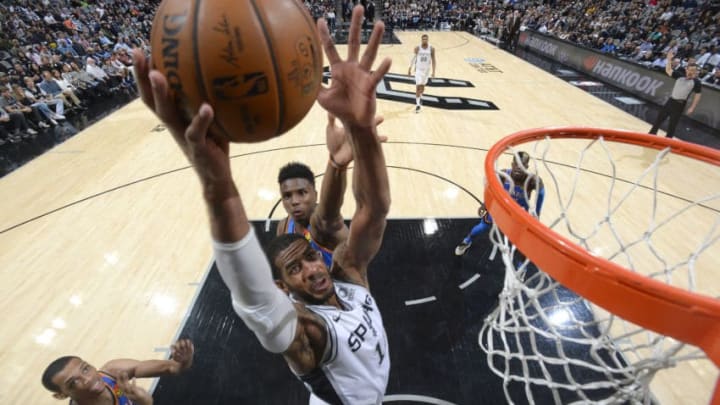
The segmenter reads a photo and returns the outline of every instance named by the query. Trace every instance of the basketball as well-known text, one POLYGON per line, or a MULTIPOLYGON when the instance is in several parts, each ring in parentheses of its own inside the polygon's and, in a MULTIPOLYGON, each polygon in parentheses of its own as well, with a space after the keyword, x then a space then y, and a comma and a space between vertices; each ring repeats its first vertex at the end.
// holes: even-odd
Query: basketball
POLYGON ((207 102, 214 108, 215 116, 211 130, 233 142, 257 142, 269 139, 284 133, 301 121, 315 101, 322 80, 322 56, 319 39, 312 18, 299 0, 234 0, 230 1, 176 0, 164 0, 160 5, 154 18, 151 34, 152 66, 164 74, 181 110, 190 118, 196 113, 202 102, 207 102))

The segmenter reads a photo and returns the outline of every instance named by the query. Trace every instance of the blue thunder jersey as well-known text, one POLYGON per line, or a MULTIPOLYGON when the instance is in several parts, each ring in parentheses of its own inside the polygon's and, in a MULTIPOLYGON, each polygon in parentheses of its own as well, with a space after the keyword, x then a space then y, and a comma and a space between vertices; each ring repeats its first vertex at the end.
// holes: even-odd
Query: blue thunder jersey
MULTIPOLYGON (((525 197, 524 184, 513 184, 513 180, 507 180, 504 176, 500 178, 504 188, 511 196, 515 201, 527 211, 529 210, 529 203, 525 197)), ((538 196, 536 210, 538 217, 540 214, 544 198, 544 188, 540 188, 540 190, 535 190, 532 187, 529 191, 535 191, 538 192, 538 196)), ((483 218, 488 224, 492 224, 492 218, 488 212, 483 218)), ((503 172, 509 176, 511 175, 511 169, 504 169, 503 172)), ((527 185, 534 187, 535 183, 531 180, 527 185)), ((528 191, 528 197, 531 194, 528 191)))
POLYGON ((321 365, 311 373, 299 377, 311 392, 310 404, 354 405, 359 404, 366 405, 381 404, 388 382, 390 367, 387 338, 380 312, 373 298, 367 289, 359 285, 334 281, 335 293, 343 309, 324 305, 306 305, 307 309, 321 317, 325 322, 327 330, 327 344, 321 365))
MULTIPOLYGON (((111 376, 105 372, 99 371, 100 376, 105 388, 111 392, 113 399, 113 405, 133 405, 133 403, 130 399, 126 397, 118 385, 115 379, 111 376)), ((74 405, 78 403, 71 400, 69 405, 74 405)))
MULTIPOLYGON (((333 255, 332 251, 316 243, 312 238, 310 231, 310 224, 304 231, 303 235, 310 244, 311 247, 315 250, 321 252, 324 261, 328 269, 332 268, 333 255)), ((288 217, 287 225, 286 234, 291 234, 295 233, 295 222, 292 217, 288 217)))
MULTIPOLYGON (((529 206, 528 202, 525 197, 525 192, 523 188, 524 184, 512 184, 515 183, 511 180, 509 181, 501 177, 505 190, 508 191, 512 198, 527 211, 529 210, 529 206)), ((511 169, 505 169, 504 171, 509 177, 511 174, 511 169)))

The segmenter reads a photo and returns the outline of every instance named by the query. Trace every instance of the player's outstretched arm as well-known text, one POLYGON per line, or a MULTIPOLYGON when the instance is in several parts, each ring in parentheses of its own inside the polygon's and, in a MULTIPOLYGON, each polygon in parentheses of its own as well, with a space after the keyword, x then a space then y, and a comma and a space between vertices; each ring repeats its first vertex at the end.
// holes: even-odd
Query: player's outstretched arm
POLYGON ((317 22, 322 43, 333 73, 331 87, 321 91, 317 99, 323 107, 341 120, 349 135, 354 158, 353 191, 356 202, 356 211, 352 219, 348 240, 336 249, 334 256, 346 279, 367 286, 367 266, 379 249, 385 227, 385 222, 390 204, 390 196, 387 171, 375 120, 376 106, 375 87, 390 68, 391 61, 385 58, 375 71, 371 71, 384 30, 384 24, 380 22, 376 23, 365 51, 361 58, 359 54, 360 42, 360 27, 363 10, 360 5, 354 8, 349 35, 348 56, 346 60, 341 59, 331 39, 324 19, 317 22))
POLYGON ((328 122, 326 128, 326 144, 329 152, 329 156, 320 192, 319 201, 310 219, 311 231, 314 240, 323 246, 333 249, 341 242, 346 239, 348 230, 341 214, 341 209, 347 184, 347 168, 352 160, 352 150, 346 140, 345 129, 336 122, 336 117, 328 113, 328 122))
POLYGON ((135 74, 142 100, 164 123, 180 148, 192 164, 201 184, 204 198, 210 214, 211 229, 214 239, 221 242, 238 241, 249 232, 249 224, 237 190, 232 178, 228 153, 229 149, 228 140, 223 137, 213 135, 209 130, 214 114, 212 108, 207 104, 203 104, 189 122, 177 106, 169 89, 167 80, 160 72, 150 69, 149 62, 140 50, 135 49, 133 54, 135 74))
POLYGON ((229 142, 224 137, 216 136, 209 130, 213 117, 213 109, 207 104, 203 104, 188 125, 169 92, 167 80, 160 72, 152 71, 142 53, 136 50, 134 54, 136 75, 142 99, 166 125, 176 142, 189 160, 200 180, 204 199, 208 210, 216 261, 220 274, 231 293, 233 307, 244 322, 256 335, 261 343, 267 350, 277 353, 285 351, 295 337, 297 322, 297 313, 290 299, 275 285, 267 259, 248 221, 247 216, 231 174, 229 158, 229 142))
POLYGON ((171 348, 171 355, 169 360, 151 360, 141 361, 130 359, 117 359, 107 362, 101 369, 116 377, 124 373, 130 378, 140 378, 157 377, 169 375, 176 375, 188 369, 192 366, 194 353, 194 346, 191 340, 183 339, 175 343, 171 348))
MULTIPOLYGON (((341 210, 347 185, 347 168, 353 159, 352 145, 350 135, 344 127, 338 123, 336 117, 328 112, 328 124, 326 128, 326 142, 329 153, 329 158, 323 181, 318 204, 310 220, 312 237, 321 245, 334 250, 339 244, 347 239, 348 229, 341 214, 341 210)), ((381 125, 384 118, 378 115, 375 119, 375 126, 381 125)), ((385 142, 388 137, 380 136, 381 142, 385 142)))

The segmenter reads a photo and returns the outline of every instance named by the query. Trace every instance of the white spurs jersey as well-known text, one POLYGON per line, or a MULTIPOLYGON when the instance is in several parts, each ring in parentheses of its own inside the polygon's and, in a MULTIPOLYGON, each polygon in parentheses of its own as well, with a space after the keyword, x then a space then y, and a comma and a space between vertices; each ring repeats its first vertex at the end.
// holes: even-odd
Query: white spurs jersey
POLYGON ((416 57, 415 63, 415 67, 416 71, 422 71, 426 72, 430 70, 432 59, 432 47, 428 44, 427 48, 423 48, 421 44, 418 47, 418 51, 416 57))
POLYGON ((299 377, 311 392, 310 404, 355 405, 381 404, 388 382, 390 366, 387 337, 380 312, 374 300, 368 290, 358 285, 335 281, 335 291, 343 309, 339 309, 333 306, 317 305, 306 305, 306 308, 324 319, 327 326, 327 344, 322 364, 319 368, 308 374, 299 377))

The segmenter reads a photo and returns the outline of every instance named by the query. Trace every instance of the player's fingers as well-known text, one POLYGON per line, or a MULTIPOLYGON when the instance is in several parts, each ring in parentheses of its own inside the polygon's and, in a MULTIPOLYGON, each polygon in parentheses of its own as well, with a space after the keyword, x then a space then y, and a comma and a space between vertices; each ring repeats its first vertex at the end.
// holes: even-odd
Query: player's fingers
POLYGON ((207 103, 203 103, 191 122, 186 131, 185 135, 188 142, 195 144, 203 143, 207 135, 208 130, 213 119, 213 110, 207 103))
POLYGON ((391 66, 392 62, 390 58, 384 58, 376 70, 372 72, 371 76, 373 85, 373 89, 385 75, 389 70, 391 66))
POLYGON ((143 101, 153 112, 155 108, 154 104, 153 93, 148 75, 149 71, 149 65, 144 55, 141 50, 137 48, 133 50, 133 62, 134 76, 136 80, 138 90, 143 101))
POLYGON ((320 39, 325 53, 331 66, 342 61, 339 55, 332 39, 329 32, 326 21, 322 18, 317 21, 317 28, 320 39))
POLYGON ((352 15, 348 38, 348 51, 347 62, 355 62, 358 60, 361 38, 360 40, 361 30, 361 25, 364 13, 364 9, 362 5, 356 5, 352 11, 352 15))
POLYGON ((375 59, 377 55, 377 52, 383 36, 385 27, 383 22, 379 20, 375 25, 368 43, 364 53, 360 62, 360 66, 365 69, 370 70, 375 59))

